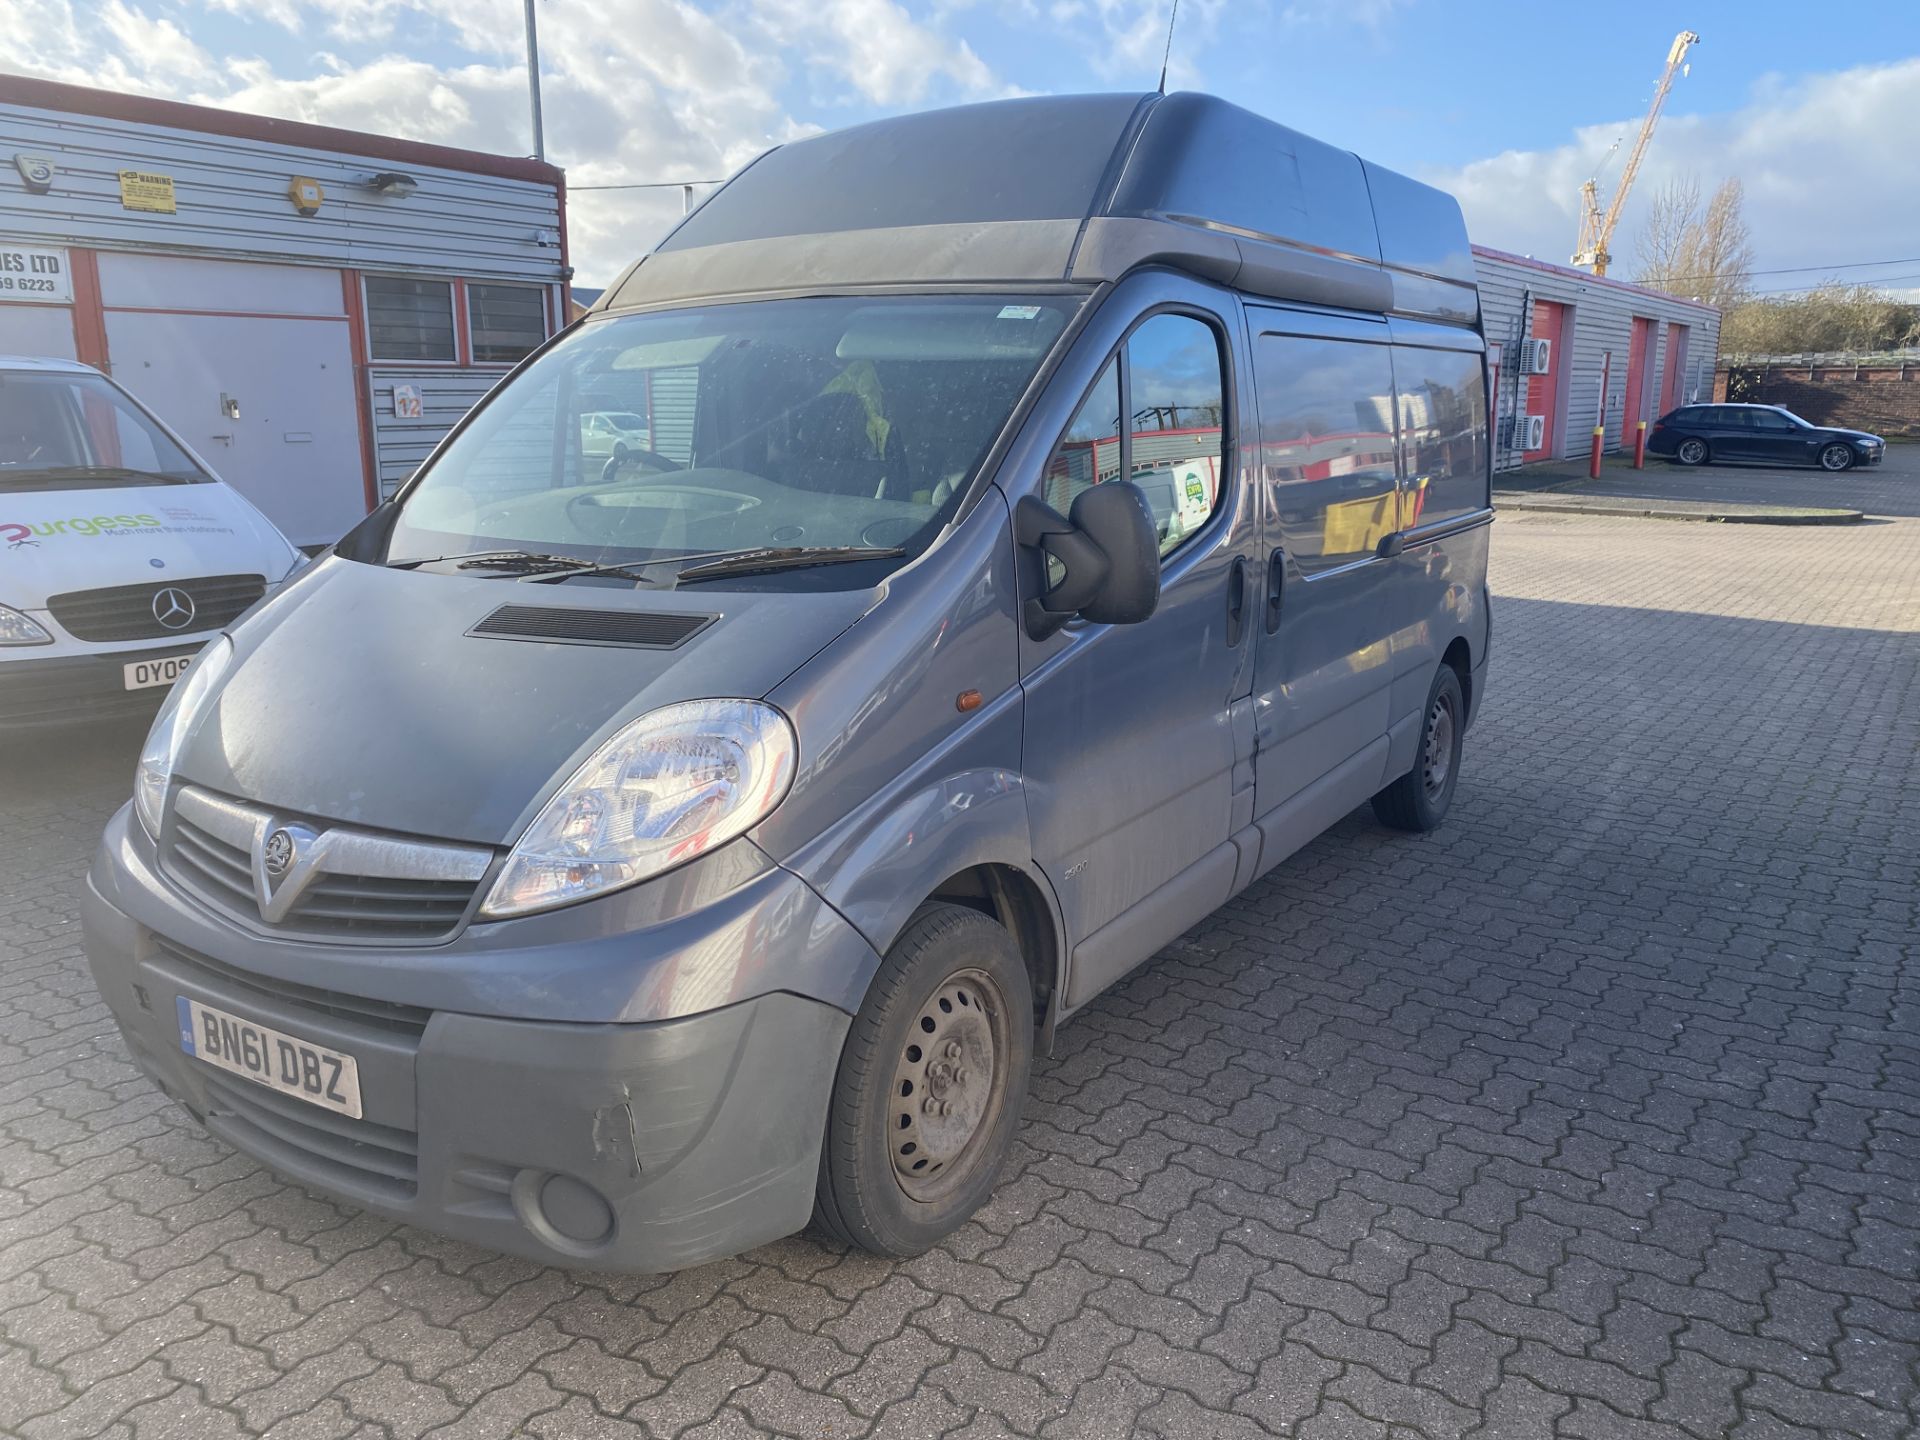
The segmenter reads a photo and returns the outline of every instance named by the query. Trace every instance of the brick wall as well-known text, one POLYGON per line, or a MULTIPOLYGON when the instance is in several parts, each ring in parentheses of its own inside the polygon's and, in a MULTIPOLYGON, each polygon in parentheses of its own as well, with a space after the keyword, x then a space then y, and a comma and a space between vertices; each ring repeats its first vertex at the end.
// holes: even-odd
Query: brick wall
POLYGON ((1858 429, 1878 434, 1920 437, 1920 364, 1879 367, 1787 367, 1755 366, 1716 370, 1714 399, 1782 405, 1815 424, 1858 429))

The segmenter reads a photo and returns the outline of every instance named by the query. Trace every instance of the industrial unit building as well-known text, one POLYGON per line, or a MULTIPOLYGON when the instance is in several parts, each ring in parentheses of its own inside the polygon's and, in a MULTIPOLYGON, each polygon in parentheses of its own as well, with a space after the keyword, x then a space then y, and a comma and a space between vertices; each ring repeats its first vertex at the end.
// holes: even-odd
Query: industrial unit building
POLYGON ((442 435, 515 363, 566 322, 568 277, 563 173, 543 163, 3 75, 0 79, 0 353, 75 358, 105 369, 176 428, 223 475, 301 544, 331 542, 408 476, 442 435))
POLYGON ((1650 423, 1675 405, 1711 398, 1720 324, 1717 308, 1571 268, 1475 245, 1474 252, 1495 397, 1493 414, 1495 470, 1589 453, 1595 426, 1603 428, 1605 449, 1631 448, 1638 421, 1650 423))

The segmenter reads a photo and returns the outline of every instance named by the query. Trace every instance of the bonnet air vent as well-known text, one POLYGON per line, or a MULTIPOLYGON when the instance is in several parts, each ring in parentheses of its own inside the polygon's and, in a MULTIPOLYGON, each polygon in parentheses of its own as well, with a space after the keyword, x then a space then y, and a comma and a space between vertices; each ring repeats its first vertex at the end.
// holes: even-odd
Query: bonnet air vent
POLYGON ((717 618, 711 615, 619 611, 507 604, 497 608, 468 633, 476 636, 566 643, 663 649, 675 649, 717 618))

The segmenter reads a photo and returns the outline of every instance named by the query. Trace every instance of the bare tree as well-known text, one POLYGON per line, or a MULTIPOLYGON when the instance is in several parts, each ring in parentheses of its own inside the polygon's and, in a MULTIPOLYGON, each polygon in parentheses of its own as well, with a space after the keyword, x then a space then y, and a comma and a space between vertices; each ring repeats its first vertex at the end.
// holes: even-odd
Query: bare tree
POLYGON ((1680 259, 1686 246, 1686 233, 1695 220, 1700 204, 1698 181, 1689 176, 1675 179, 1660 188, 1651 198, 1637 242, 1639 266, 1636 278, 1639 283, 1669 290, 1668 282, 1685 273, 1680 259))
POLYGON ((1920 343, 1920 304, 1904 301, 1876 286, 1831 280, 1805 292, 1751 298, 1726 311, 1719 344, 1723 354, 1744 357, 1781 356, 1803 354, 1890 354, 1920 343))
POLYGON ((1725 179, 1702 209, 1698 183, 1690 177, 1671 182, 1654 196, 1639 241, 1639 282, 1687 298, 1695 298, 1724 309, 1738 302, 1747 292, 1753 257, 1749 230, 1743 215, 1743 186, 1737 178, 1725 179))

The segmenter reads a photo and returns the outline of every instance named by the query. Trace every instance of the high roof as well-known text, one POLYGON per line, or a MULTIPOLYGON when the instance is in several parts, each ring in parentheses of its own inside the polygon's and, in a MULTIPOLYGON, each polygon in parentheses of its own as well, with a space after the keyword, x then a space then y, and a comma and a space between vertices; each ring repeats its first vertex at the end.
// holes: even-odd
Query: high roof
POLYGON ((1211 96, 1150 94, 1037 97, 940 110, 878 121, 779 147, 742 169, 609 290, 598 308, 621 308, 704 297, 860 285, 1018 282, 1099 283, 1144 263, 1162 263, 1274 297, 1472 325, 1478 314, 1473 261, 1458 204, 1450 196, 1211 96))

